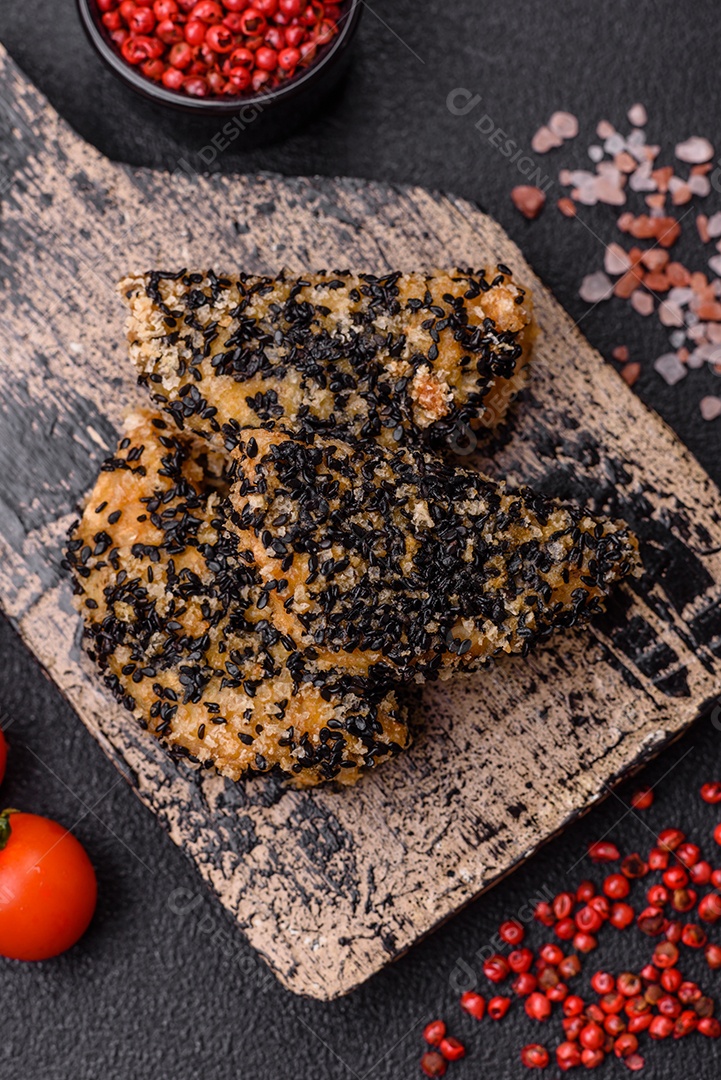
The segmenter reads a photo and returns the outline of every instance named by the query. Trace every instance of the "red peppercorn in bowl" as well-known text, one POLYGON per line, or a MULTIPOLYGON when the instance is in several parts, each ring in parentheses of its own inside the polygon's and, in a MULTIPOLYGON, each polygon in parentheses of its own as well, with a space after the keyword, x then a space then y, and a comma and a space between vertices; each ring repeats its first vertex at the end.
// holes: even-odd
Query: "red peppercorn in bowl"
POLYGON ((236 113, 252 103, 255 121, 274 131, 302 120, 341 77, 362 11, 362 0, 148 0, 78 0, 79 15, 90 40, 107 65, 128 85, 153 101, 195 114, 226 115, 236 113))

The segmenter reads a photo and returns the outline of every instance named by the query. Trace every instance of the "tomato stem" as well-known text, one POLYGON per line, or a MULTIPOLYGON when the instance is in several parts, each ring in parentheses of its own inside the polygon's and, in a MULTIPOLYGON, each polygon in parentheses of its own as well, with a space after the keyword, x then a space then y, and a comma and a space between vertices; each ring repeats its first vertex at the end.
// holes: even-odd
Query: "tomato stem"
POLYGON ((4 850, 11 835, 12 830, 9 822, 10 815, 20 812, 15 809, 9 808, 0 813, 0 851, 4 850))

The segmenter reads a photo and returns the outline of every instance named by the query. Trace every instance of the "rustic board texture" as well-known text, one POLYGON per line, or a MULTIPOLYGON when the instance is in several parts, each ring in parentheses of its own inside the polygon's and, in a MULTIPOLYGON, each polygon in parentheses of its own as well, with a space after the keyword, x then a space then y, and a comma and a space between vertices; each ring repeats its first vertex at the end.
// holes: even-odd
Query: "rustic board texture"
POLYGON ((77 138, 0 50, 0 603, 82 720, 200 872, 283 983, 294 991, 329 1000, 359 984, 502 875, 687 725, 721 686, 721 524, 718 490, 660 420, 643 407, 584 340, 497 224, 464 201, 419 190, 343 180, 167 175, 113 165, 77 138), (589 630, 560 638, 530 659, 507 662, 462 683, 429 687, 415 707, 421 730, 412 750, 348 791, 291 792, 269 778, 234 784, 173 762, 111 699, 82 658, 69 586, 60 567, 62 539, 132 403, 143 401, 124 353, 124 315, 113 286, 128 269, 196 264, 257 272, 343 266, 375 271, 483 263, 490 257, 507 263, 535 289, 541 330, 533 381, 485 469, 627 518, 641 538, 645 577, 615 594, 610 611, 589 630))

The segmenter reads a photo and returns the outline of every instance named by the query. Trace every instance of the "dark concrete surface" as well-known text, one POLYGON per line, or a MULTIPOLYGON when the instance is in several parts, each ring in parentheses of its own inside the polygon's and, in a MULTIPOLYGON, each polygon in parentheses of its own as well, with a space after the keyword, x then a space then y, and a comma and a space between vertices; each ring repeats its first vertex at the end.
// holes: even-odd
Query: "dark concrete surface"
MULTIPOLYGON (((2 802, 57 817, 84 841, 99 872, 100 896, 97 917, 82 943, 61 959, 40 966, 1 962, 0 1080, 204 1080, 416 1077, 422 1023, 441 1013, 468 1045, 469 1057, 448 1070, 453 1080, 514 1080, 528 1074, 520 1063, 519 1048, 528 1041, 558 1042, 558 1029, 534 1025, 519 1008, 497 1027, 461 1017, 453 985, 492 937, 501 918, 519 912, 530 899, 587 875, 601 879, 582 857, 588 840, 610 832, 628 850, 648 850, 656 828, 679 823, 711 850, 716 813, 696 797, 700 781, 721 776, 721 725, 705 719, 645 771, 644 782, 659 782, 657 804, 643 816, 627 811, 628 787, 619 790, 511 877, 351 997, 327 1005, 293 998, 268 975, 184 859, 130 792, 6 623, 0 621, 0 710, 10 731, 11 759, 2 802)), ((449 115, 447 93, 460 86, 482 95, 481 108, 522 147, 555 108, 570 108, 581 117, 582 135, 562 156, 581 165, 599 117, 622 124, 627 107, 639 99, 649 108, 649 136, 668 147, 691 134, 705 134, 721 145, 717 89, 720 30, 717 5, 708 0, 685 6, 666 0, 596 4, 558 0, 491 5, 465 0, 450 5, 428 0, 375 0, 365 13, 350 77, 326 110, 284 144, 251 151, 226 150, 212 164, 225 171, 342 174, 424 185, 464 194, 498 217, 592 342, 606 355, 622 342, 647 366, 636 389, 670 422, 716 480, 721 479, 721 421, 705 425, 698 415, 698 400, 721 387, 711 372, 698 372, 670 389, 651 371, 651 360, 666 349, 666 334, 654 319, 642 320, 617 301, 588 313, 576 294, 581 277, 600 264, 599 240, 578 222, 565 221, 551 208, 530 225, 512 209, 507 193, 520 179, 514 167, 474 128, 474 118, 449 115)), ((156 110, 125 91, 101 66, 82 36, 71 0, 1 0, 0 41, 76 130, 115 160, 174 169, 182 157, 199 166, 212 129, 156 110)), ((645 1077, 719 1077, 721 1057, 716 1046, 696 1035, 691 1041, 645 1046, 645 1077)), ((640 961, 650 950, 639 934, 607 932, 587 968, 619 971, 640 961)), ((713 994, 720 982, 694 953, 683 968, 713 994)), ((600 238, 612 238, 609 209, 592 207, 583 217, 600 238)), ((615 1059, 594 1074, 602 1078, 627 1074, 615 1059)), ((697 250, 690 223, 679 252, 697 250)), ((560 157, 540 159, 553 177, 560 157)), ((714 195, 706 203, 712 213, 721 201, 714 195)))

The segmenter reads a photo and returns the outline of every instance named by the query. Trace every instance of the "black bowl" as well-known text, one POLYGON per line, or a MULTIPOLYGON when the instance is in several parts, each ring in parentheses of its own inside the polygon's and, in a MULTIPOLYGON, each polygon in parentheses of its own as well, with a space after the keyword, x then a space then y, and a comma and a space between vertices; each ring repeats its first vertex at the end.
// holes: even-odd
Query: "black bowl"
POLYGON ((337 84, 344 73, 350 58, 350 47, 355 37, 363 7, 363 0, 345 0, 345 9, 335 39, 321 49, 311 65, 286 83, 268 92, 227 98, 195 98, 170 90, 148 79, 122 58, 109 38, 94 0, 77 0, 80 18, 88 38, 103 61, 125 84, 150 101, 198 117, 215 117, 236 118, 232 141, 255 142, 281 137, 311 117, 322 101, 337 84))

